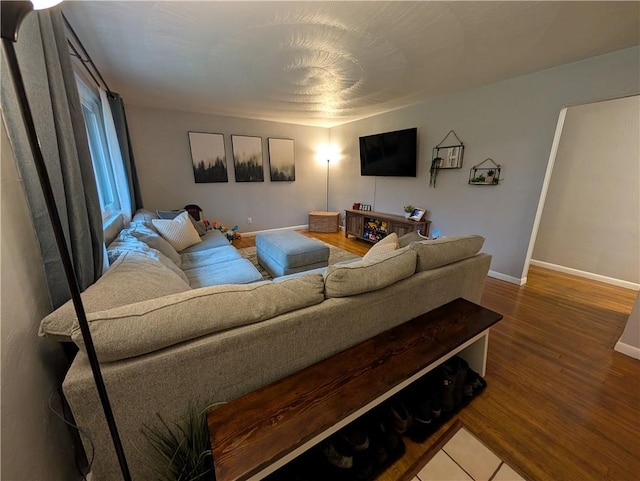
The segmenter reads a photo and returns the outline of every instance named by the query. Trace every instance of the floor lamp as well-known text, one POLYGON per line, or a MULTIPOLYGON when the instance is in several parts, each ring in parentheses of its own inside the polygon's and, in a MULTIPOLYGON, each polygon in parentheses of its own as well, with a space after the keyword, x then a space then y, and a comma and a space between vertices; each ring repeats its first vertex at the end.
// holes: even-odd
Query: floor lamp
POLYGON ((124 480, 130 481, 131 477, 115 422, 102 376, 81 298, 80 291, 62 226, 51 185, 37 135, 31 110, 28 101, 24 83, 17 59, 14 44, 17 40, 19 28, 25 17, 34 9, 49 8, 63 0, 9 1, 0 1, 0 18, 2 43, 15 89, 20 110, 43 194, 52 226, 79 324, 99 396, 114 445, 124 480))

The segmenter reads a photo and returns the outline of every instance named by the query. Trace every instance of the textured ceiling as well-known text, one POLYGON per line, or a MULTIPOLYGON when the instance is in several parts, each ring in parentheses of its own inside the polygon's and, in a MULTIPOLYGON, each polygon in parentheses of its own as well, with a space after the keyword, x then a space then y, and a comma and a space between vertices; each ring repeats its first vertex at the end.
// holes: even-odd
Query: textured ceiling
POLYGON ((166 108, 328 127, 417 103, 432 98, 640 44, 640 2, 354 2, 74 1, 63 4, 64 12, 112 90, 120 92, 126 103, 166 108))

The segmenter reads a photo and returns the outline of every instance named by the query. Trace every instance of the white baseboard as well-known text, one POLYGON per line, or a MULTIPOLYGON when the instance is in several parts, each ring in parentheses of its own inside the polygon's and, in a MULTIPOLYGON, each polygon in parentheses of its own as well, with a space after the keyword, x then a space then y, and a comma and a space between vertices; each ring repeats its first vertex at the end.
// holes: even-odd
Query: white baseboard
POLYGON ((561 272, 568 274, 593 280, 624 288, 640 291, 640 284, 613 278, 572 268, 567 267, 541 261, 531 259, 530 263, 533 265, 561 272))
POLYGON ((618 341, 614 347, 614 350, 621 353, 636 359, 640 360, 640 348, 633 346, 627 344, 620 341, 618 341))
POLYGON ((291 230, 308 229, 308 224, 303 225, 293 226, 278 228, 261 230, 257 231, 247 232, 241 232, 242 235, 246 235, 248 236, 252 235, 256 235, 260 233, 273 232, 278 231, 291 230))
POLYGON ((514 284, 521 286, 525 284, 528 278, 518 278, 500 273, 495 271, 490 270, 488 273, 488 276, 494 278, 514 284))

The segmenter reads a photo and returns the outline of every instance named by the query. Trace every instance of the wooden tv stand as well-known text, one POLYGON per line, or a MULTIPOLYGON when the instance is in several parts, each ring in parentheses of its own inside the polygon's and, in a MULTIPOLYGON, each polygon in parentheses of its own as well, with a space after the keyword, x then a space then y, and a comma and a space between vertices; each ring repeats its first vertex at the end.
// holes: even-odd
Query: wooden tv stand
POLYGON ((416 221, 405 218, 401 216, 373 211, 364 211, 348 209, 345 212, 345 237, 352 235, 358 238, 374 243, 391 233, 395 232, 400 237, 412 231, 417 231, 425 236, 429 236, 429 231, 430 221, 426 220, 416 221))
POLYGON ((378 335, 289 376, 234 400, 210 412, 207 417, 212 447, 216 481, 259 480, 283 466, 340 429, 397 393, 456 354, 465 359, 473 370, 484 376, 486 363, 489 328, 501 319, 501 315, 463 299, 458 299, 378 335))

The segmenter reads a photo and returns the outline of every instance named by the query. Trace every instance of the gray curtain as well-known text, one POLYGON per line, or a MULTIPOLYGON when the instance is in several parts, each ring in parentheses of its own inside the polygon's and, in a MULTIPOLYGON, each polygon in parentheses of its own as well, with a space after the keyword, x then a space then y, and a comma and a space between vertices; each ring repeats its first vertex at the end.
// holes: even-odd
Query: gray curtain
POLYGON ((135 165, 133 152, 130 141, 128 128, 123 101, 119 94, 112 92, 108 92, 107 97, 109 102, 123 161, 128 178, 132 209, 131 216, 139 209, 143 207, 142 199, 135 165))
MULTIPOLYGON (((103 239, 101 212, 79 97, 67 45, 61 13, 58 7, 46 11, 32 12, 22 24, 15 47, 40 143, 73 262, 80 289, 84 290, 98 279, 102 271, 103 239)), ((56 308, 71 298, 39 181, 4 54, 2 60, 1 95, 3 116, 25 188, 43 262, 52 306, 56 308)))

